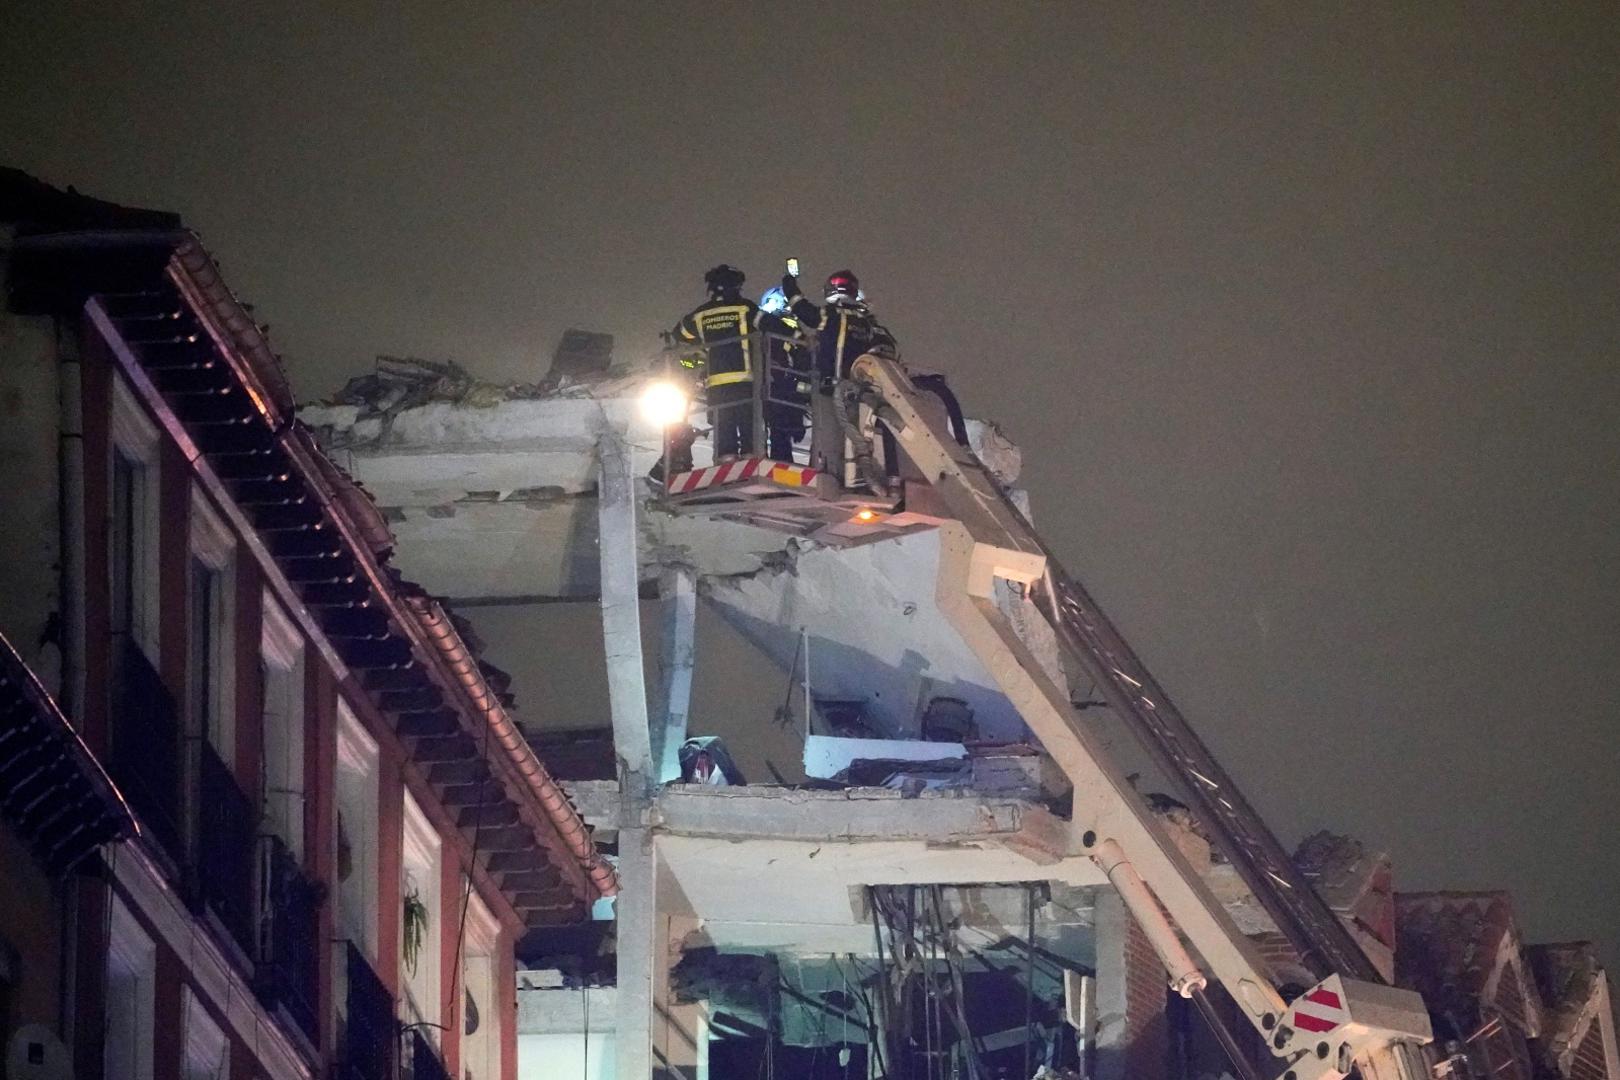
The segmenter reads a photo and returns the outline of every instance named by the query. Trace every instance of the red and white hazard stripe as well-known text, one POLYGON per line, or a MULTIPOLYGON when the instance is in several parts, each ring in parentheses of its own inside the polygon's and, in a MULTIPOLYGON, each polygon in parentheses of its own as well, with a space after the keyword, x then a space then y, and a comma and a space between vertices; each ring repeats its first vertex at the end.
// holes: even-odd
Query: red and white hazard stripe
POLYGON ((763 458, 746 458, 676 475, 672 478, 669 490, 671 495, 685 494, 704 489, 739 482, 757 477, 790 487, 807 486, 817 474, 817 470, 803 466, 786 464, 763 458))
POLYGON ((1309 991, 1296 1001, 1291 1010, 1292 1018, 1290 1026, 1296 1030, 1317 1034, 1328 1032, 1340 1026, 1350 1019, 1342 994, 1337 989, 1331 989, 1324 983, 1309 991))

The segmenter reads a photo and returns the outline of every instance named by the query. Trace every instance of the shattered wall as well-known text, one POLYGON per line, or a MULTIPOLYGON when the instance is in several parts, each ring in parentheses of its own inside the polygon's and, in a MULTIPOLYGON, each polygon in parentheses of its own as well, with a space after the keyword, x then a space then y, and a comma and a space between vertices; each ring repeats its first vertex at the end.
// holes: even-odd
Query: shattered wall
MULTIPOLYGON (((397 563, 433 592, 453 598, 490 644, 492 660, 513 673, 521 718, 538 728, 601 727, 608 719, 597 597, 596 441, 607 431, 628 441, 637 476, 649 470, 661 447, 659 434, 638 417, 637 398, 651 374, 621 368, 509 387, 485 385, 455 365, 381 358, 376 371, 352 380, 336 401, 301 412, 325 445, 375 496, 398 537, 397 563)), ((787 686, 801 679, 800 633, 809 631, 814 696, 864 701, 877 731, 915 734, 920 706, 936 696, 966 701, 983 738, 1018 739, 1023 724, 934 606, 937 539, 927 533, 837 554, 754 526, 658 513, 644 484, 638 514, 643 583, 650 588, 663 565, 690 565, 703 579, 692 733, 724 735, 750 779, 802 779, 803 696, 787 686), (797 714, 777 721, 785 703, 797 714)), ((972 421, 969 436, 1000 481, 1017 495, 1020 451, 992 425, 972 421)), ((642 614, 650 685, 655 685, 659 614, 651 605, 642 614)))
MULTIPOLYGON (((462 608, 489 643, 487 658, 511 674, 517 699, 514 713, 531 732, 609 727, 610 719, 599 610, 593 602, 462 608)), ((698 663, 695 674, 689 731, 694 735, 718 735, 723 737, 747 780, 769 783, 777 775, 790 782, 803 781, 802 742, 796 725, 779 723, 776 710, 784 701, 785 677, 713 612, 699 608, 697 634, 698 663)), ((648 600, 641 607, 647 686, 654 687, 661 639, 657 604, 648 600)))

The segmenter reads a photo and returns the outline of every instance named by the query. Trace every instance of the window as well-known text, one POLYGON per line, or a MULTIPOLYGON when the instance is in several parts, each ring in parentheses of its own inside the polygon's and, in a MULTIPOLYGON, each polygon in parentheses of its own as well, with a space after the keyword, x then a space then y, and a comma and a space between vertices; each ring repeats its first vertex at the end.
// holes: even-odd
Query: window
POLYGON ((377 959, 377 935, 379 768, 378 746, 344 702, 338 704, 336 789, 337 793, 336 865, 339 884, 338 926, 373 964, 377 959))
POLYGON ((138 546, 141 538, 138 526, 140 505, 145 494, 145 470, 140 462, 115 449, 113 453, 112 483, 110 497, 110 621, 113 634, 120 637, 134 636, 139 576, 141 567, 138 546))
POLYGON ((226 1080, 229 1075, 229 1046, 224 1032, 207 1012, 190 988, 184 988, 184 1055, 180 1080, 226 1080))
POLYGON ((155 665, 158 657, 159 555, 160 510, 158 492, 159 433, 120 379, 114 379, 111 424, 112 449, 109 482, 109 564, 111 629, 115 636, 115 651, 126 639, 135 642, 155 665))
POLYGON ((234 539, 216 513, 196 491, 191 499, 190 553, 188 580, 188 693, 193 732, 203 736, 228 766, 234 763, 235 737, 234 711, 235 585, 234 539))
POLYGON ((304 702, 305 683, 304 644, 302 636, 271 594, 265 593, 262 606, 261 659, 263 674, 263 750, 261 784, 266 828, 284 842, 294 858, 301 866, 304 858, 305 741, 304 702))
POLYGON ((429 1025, 421 1030, 436 1045, 440 1020, 440 940, 444 931, 440 890, 442 859, 440 838, 410 794, 404 793, 401 897, 405 908, 401 924, 401 960, 407 990, 402 1003, 404 1023, 429 1025))
POLYGON ((112 896, 109 923, 110 930, 106 972, 107 984, 103 1060, 105 1076, 144 1080, 153 1080, 153 1061, 155 954, 153 944, 118 897, 112 896))

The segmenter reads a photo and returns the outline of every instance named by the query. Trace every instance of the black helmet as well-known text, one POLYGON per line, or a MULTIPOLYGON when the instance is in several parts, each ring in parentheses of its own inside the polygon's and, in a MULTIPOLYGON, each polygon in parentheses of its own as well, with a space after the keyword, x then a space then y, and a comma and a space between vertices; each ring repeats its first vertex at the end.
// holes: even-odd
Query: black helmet
POLYGON ((852 302, 858 299, 860 295, 860 288, 858 280, 851 270, 838 270, 829 276, 826 285, 826 298, 830 303, 836 299, 845 299, 852 302))
POLYGON ((705 275, 705 283, 712 296, 740 290, 745 281, 745 275, 741 270, 728 264, 720 264, 710 269, 705 275))

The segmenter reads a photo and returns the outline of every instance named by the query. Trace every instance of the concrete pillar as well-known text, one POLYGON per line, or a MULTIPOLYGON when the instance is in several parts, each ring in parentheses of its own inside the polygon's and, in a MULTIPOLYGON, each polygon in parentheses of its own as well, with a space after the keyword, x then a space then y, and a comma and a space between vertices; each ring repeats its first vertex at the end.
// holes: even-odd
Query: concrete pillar
POLYGON ((696 600, 694 575, 688 570, 671 570, 660 584, 665 603, 663 676, 656 730, 650 729, 641 637, 634 479, 627 446, 615 433, 604 433, 599 440, 599 551, 604 639, 616 757, 620 764, 619 893, 616 900, 615 1080, 699 1080, 706 1075, 706 1019, 700 1006, 674 1004, 669 988, 669 971, 691 919, 668 910, 679 889, 661 886, 654 837, 645 825, 654 783, 679 777, 678 750, 685 737, 692 679, 696 600))
POLYGON ((660 707, 653 731, 654 761, 658 764, 657 782, 665 783, 678 779, 680 774, 678 750, 686 739, 695 659, 696 575, 689 567, 671 567, 661 575, 660 586, 663 626, 661 663, 660 707))
POLYGON ((1167 977, 1162 962, 1113 889, 1100 890, 1095 910, 1097 1017, 1095 1080, 1161 1080, 1169 1075, 1170 1038, 1166 1011, 1167 977))
POLYGON ((654 777, 641 639, 634 480, 629 449, 619 435, 608 431, 599 437, 599 555, 603 628, 616 756, 620 762, 621 780, 635 779, 624 793, 628 799, 642 796, 654 777))
POLYGON ((652 834, 644 827, 622 828, 619 833, 619 861, 620 891, 615 901, 617 924, 615 1022, 615 1080, 649 1080, 653 1075, 653 1030, 655 973, 657 913, 657 870, 652 834))
POLYGON ((619 834, 621 890, 615 902, 617 922, 617 986, 615 1000, 615 1080, 707 1080, 708 1015, 704 1003, 676 1003, 671 986, 670 971, 679 960, 685 938, 700 925, 667 870, 659 865, 652 832, 643 827, 621 829, 619 834))

